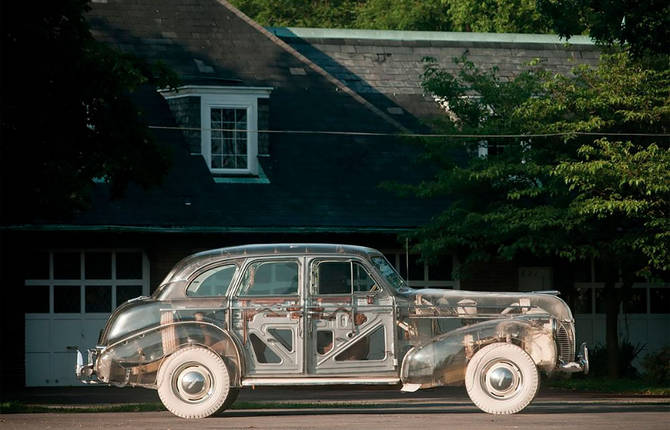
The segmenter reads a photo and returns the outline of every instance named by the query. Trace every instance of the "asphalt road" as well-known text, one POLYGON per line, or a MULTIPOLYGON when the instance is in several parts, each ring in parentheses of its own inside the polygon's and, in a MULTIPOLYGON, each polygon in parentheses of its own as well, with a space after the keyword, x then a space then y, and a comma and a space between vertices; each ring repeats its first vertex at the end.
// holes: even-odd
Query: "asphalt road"
POLYGON ((0 415, 0 429, 71 429, 82 428, 121 429, 125 428, 140 429, 257 429, 435 429, 447 428, 472 430, 481 429, 558 429, 562 430, 613 429, 670 429, 670 398, 641 398, 554 392, 543 392, 523 413, 510 416, 495 416, 482 413, 472 405, 462 389, 442 389, 421 391, 408 395, 388 390, 244 390, 238 402, 261 402, 317 403, 316 407, 301 409, 277 409, 229 410, 221 417, 193 421, 180 419, 167 412, 157 412, 11 414, 0 415), (347 408, 330 406, 347 403, 347 408), (324 407, 317 406, 320 401, 324 407))

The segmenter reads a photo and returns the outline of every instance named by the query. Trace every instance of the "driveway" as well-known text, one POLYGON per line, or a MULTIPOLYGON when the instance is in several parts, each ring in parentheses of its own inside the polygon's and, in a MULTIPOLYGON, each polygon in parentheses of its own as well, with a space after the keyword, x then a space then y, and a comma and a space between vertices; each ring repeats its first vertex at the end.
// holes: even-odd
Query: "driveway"
MULTIPOLYGON (((442 388, 406 394, 386 389, 339 389, 260 389, 243 391, 237 402, 248 407, 267 402, 274 403, 273 409, 235 409, 227 411, 222 417, 209 418, 195 422, 178 418, 167 412, 154 412, 7 414, 0 416, 0 428, 15 429, 129 428, 138 429, 207 429, 211 428, 246 429, 416 429, 451 428, 468 430, 501 428, 578 430, 591 429, 668 429, 670 420, 670 398, 628 397, 595 394, 571 393, 544 390, 523 413, 510 416, 495 416, 482 413, 471 404, 463 388, 442 388)), ((55 405, 114 404, 158 401, 154 391, 104 388, 89 388, 84 390, 70 389, 35 390, 31 397, 42 401, 31 402, 25 397, 23 402, 55 405)))

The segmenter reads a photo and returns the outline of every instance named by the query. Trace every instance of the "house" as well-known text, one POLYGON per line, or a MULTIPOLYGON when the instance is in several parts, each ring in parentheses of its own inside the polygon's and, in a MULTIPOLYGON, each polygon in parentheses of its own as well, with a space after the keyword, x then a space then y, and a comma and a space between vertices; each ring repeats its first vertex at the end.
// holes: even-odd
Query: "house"
MULTIPOLYGON (((140 89, 136 98, 157 141, 171 150, 173 164, 162 186, 148 190, 131 187, 122 200, 110 200, 106 184, 95 185, 92 208, 69 222, 4 226, 2 231, 3 263, 2 279, 15 305, 2 314, 2 335, 5 345, 16 345, 2 354, 3 387, 74 385, 73 355, 67 346, 92 347, 112 308, 133 296, 149 294, 179 259, 201 249, 260 242, 324 242, 353 243, 379 248, 416 287, 479 289, 551 288, 552 268, 492 263, 473 279, 452 280, 453 256, 432 267, 417 261, 416 256, 407 256, 397 235, 427 221, 449 202, 400 197, 380 184, 421 181, 428 169, 416 160, 420 149, 397 136, 405 132, 426 132, 425 119, 442 113, 439 103, 422 93, 419 83, 422 57, 431 56, 445 63, 467 51, 470 58, 499 67, 504 74, 513 74, 537 56, 557 71, 567 71, 577 62, 596 63, 599 51, 590 41, 577 37, 567 47, 554 36, 457 33, 366 31, 284 28, 265 29, 223 0, 94 0, 89 18, 96 39, 151 61, 162 61, 180 75, 182 86, 175 90, 140 89)), ((604 319, 596 313, 597 292, 588 283, 591 310, 585 319, 592 324, 590 341, 604 337, 604 319)), ((653 324, 668 324, 667 310, 657 318, 653 324)), ((645 316, 656 308, 647 297, 645 316)), ((657 292, 646 285, 645 296, 657 292)))

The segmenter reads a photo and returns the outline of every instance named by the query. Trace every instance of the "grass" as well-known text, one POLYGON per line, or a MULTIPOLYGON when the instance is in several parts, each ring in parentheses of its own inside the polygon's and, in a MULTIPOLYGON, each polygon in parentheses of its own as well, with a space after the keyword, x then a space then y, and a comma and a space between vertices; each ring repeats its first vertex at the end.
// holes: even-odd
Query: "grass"
MULTIPOLYGON (((66 406, 56 405, 52 406, 42 405, 33 405, 16 401, 0 402, 0 413, 5 414, 28 413, 88 413, 111 412, 141 412, 162 411, 166 410, 161 403, 149 403, 118 405, 109 405, 93 406, 89 405, 75 406, 66 406)), ((300 409, 323 408, 361 408, 380 407, 379 405, 369 404, 361 404, 353 405, 349 403, 322 403, 318 402, 310 403, 294 403, 272 402, 265 403, 249 402, 236 402, 229 409, 234 410, 265 409, 300 409)))
POLYGON ((642 379, 623 378, 619 379, 613 379, 598 377, 589 377, 585 378, 569 378, 571 379, 556 378, 548 379, 544 384, 550 387, 573 391, 586 392, 594 392, 614 394, 633 395, 670 396, 670 386, 667 384, 654 384, 642 379))

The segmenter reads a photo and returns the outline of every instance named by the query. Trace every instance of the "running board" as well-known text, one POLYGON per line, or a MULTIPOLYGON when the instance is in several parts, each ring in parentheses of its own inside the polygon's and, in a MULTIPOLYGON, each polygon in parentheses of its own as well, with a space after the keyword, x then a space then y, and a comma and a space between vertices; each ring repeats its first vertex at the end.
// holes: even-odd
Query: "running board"
POLYGON ((304 385, 351 385, 355 384, 372 385, 393 385, 399 383, 400 379, 396 377, 364 378, 339 378, 317 377, 296 377, 290 378, 245 378, 242 382, 242 386, 281 386, 304 385))

